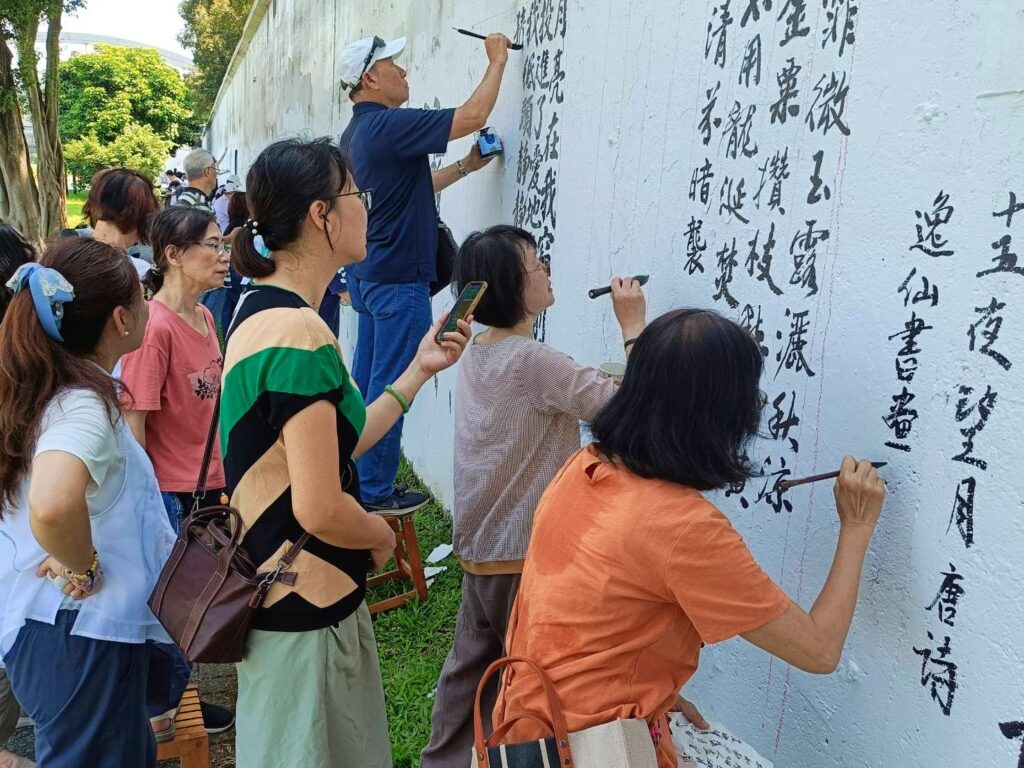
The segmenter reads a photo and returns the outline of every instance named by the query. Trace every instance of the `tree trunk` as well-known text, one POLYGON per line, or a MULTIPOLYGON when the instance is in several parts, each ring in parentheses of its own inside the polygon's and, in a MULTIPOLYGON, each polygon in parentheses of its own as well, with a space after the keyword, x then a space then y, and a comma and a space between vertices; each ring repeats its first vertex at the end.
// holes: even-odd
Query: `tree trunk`
POLYGON ((39 82, 38 59, 34 46, 40 17, 34 16, 18 33, 19 70, 29 103, 37 152, 37 180, 41 234, 47 238, 56 236, 66 221, 66 176, 58 127, 59 81, 59 40, 63 8, 60 0, 49 2, 47 9, 48 27, 46 44, 47 58, 43 85, 39 82))
POLYGON ((6 42, 0 38, 0 198, 0 216, 14 225, 31 241, 39 241, 42 237, 38 193, 32 169, 22 122, 22 117, 17 97, 12 67, 12 53, 6 42))

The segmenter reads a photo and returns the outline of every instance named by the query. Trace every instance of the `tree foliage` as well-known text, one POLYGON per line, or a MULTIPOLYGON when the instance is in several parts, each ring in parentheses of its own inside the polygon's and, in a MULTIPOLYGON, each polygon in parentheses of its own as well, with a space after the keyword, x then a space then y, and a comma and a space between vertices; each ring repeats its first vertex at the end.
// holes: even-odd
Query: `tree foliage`
POLYGON ((93 135, 102 145, 114 142, 133 126, 149 127, 157 137, 176 146, 195 141, 198 127, 193 117, 191 93, 176 70, 165 63, 155 50, 98 44, 94 53, 73 56, 60 65, 60 95, 61 99, 60 136, 65 142, 93 135))
POLYGON ((30 239, 38 239, 55 234, 64 223, 66 208, 66 185, 64 160, 58 127, 59 101, 58 69, 59 59, 59 40, 63 13, 82 7, 86 0, 1 0, 0 7, 0 123, 3 135, 0 146, 0 212, 10 217, 30 239), (36 148, 36 168, 29 165, 25 137, 21 125, 23 110, 32 120, 36 148), (46 62, 42 72, 36 46, 37 33, 42 23, 47 25, 45 48, 46 62), (13 69, 12 47, 18 57, 17 78, 13 69))
POLYGON ((192 51, 195 69, 187 80, 193 91, 196 115, 204 123, 211 113, 218 91, 244 27, 245 22, 253 4, 253 0, 182 0, 179 11, 185 22, 185 28, 178 39, 183 46, 192 51))
POLYGON ((149 177, 154 177, 158 175, 172 149, 172 143, 162 138, 151 126, 131 123, 110 143, 101 143, 94 134, 67 141, 64 148, 66 164, 70 172, 80 181, 87 181, 98 171, 107 167, 125 167, 134 169, 149 177))

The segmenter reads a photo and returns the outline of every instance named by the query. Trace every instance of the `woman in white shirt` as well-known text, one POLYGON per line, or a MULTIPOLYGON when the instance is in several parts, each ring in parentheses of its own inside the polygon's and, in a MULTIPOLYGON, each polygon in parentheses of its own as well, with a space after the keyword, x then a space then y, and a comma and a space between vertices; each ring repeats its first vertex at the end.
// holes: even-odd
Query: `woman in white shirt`
POLYGON ((22 266, 8 284, 15 293, 0 331, 0 648, 15 694, 36 724, 36 756, 39 768, 155 766, 155 742, 145 713, 149 641, 170 642, 146 603, 175 539, 163 509, 151 463, 122 418, 115 381, 109 374, 118 358, 140 346, 149 313, 134 268, 124 253, 95 239, 75 238, 59 241, 35 264, 22 266))

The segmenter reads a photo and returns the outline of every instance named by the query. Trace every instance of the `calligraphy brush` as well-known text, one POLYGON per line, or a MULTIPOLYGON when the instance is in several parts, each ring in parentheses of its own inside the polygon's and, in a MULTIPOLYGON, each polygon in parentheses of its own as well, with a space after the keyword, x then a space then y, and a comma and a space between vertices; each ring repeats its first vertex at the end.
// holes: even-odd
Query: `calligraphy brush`
MULTIPOLYGON (((819 474, 797 479, 785 481, 781 481, 778 486, 778 490, 785 491, 793 487, 824 480, 836 478, 840 475, 839 470, 827 473, 819 474)), ((872 462, 872 466, 877 469, 886 466, 888 462, 872 462)))
MULTIPOLYGON (((612 290, 610 285, 593 289, 588 292, 589 297, 592 299, 611 293, 612 290)), ((637 281, 642 286, 646 285, 649 280, 649 275, 635 275, 632 279, 637 281)))
MULTIPOLYGON (((457 32, 461 34, 483 40, 485 40, 486 36, 461 28, 452 28, 457 32)), ((508 47, 512 50, 520 50, 524 47, 522 44, 514 43, 508 47)))

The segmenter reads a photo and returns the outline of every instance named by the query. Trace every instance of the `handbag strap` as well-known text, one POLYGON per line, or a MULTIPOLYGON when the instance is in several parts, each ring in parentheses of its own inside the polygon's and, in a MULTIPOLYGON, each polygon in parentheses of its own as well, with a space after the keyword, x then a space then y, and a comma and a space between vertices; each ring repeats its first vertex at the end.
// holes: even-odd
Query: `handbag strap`
POLYGON ((290 567, 310 538, 310 534, 304 532, 280 560, 280 564, 285 569, 290 567))
MULTIPOLYGON (((490 677, 499 670, 517 663, 525 664, 531 667, 536 673, 546 696, 548 702, 551 731, 554 735, 556 748, 559 756, 559 765, 563 768, 572 768, 573 764, 572 754, 568 738, 568 732, 558 696, 548 675, 538 664, 524 657, 507 656, 492 663, 484 673, 478 685, 473 711, 474 727, 474 746, 479 768, 491 768, 485 740, 481 709, 483 692, 486 684, 490 677)), ((503 737, 508 729, 502 726, 496 730, 503 737)), ((534 712, 530 710, 529 715, 532 719, 537 719, 534 712)))
POLYGON ((193 494, 194 503, 192 511, 197 511, 201 500, 205 499, 206 493, 206 486, 218 425, 221 400, 221 393, 218 389, 211 421, 208 433, 203 457, 195 490, 193 494))
POLYGON ((295 575, 285 573, 298 556, 310 537, 309 533, 304 532, 279 560, 273 571, 267 573, 261 576, 257 576, 260 580, 255 591, 250 599, 249 605, 254 609, 260 606, 274 583, 280 581, 290 584, 294 583, 295 575))

